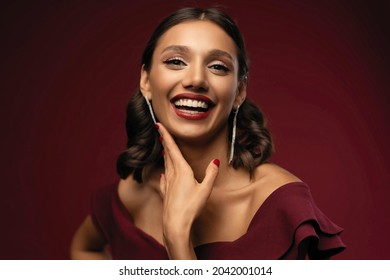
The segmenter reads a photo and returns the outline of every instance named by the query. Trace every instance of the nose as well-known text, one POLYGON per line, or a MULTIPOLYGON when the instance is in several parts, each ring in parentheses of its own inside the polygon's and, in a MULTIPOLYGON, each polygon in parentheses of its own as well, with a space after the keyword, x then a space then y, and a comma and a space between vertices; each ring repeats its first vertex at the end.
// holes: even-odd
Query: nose
POLYGON ((187 68, 184 76, 182 82, 183 87, 187 89, 190 89, 197 92, 205 92, 208 90, 208 86, 207 75, 206 70, 204 66, 201 62, 196 62, 198 63, 194 63, 187 68))

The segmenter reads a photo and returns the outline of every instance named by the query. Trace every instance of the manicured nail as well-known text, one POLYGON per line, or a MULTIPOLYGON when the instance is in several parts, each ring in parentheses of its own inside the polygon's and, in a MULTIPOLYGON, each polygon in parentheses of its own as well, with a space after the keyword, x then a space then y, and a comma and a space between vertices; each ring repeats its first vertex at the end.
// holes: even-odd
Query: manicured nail
POLYGON ((220 165, 220 161, 218 159, 214 159, 213 162, 218 168, 220 165))
POLYGON ((155 124, 155 128, 158 130, 159 129, 159 125, 157 124, 155 124))
POLYGON ((160 142, 164 141, 163 140, 163 137, 161 135, 159 138, 160 142))
POLYGON ((165 156, 165 150, 162 150, 162 156, 165 156))

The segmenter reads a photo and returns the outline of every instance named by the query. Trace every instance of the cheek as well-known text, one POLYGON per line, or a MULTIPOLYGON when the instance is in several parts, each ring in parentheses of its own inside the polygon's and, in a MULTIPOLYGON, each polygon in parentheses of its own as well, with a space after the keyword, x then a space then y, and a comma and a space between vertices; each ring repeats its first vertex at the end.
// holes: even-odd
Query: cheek
POLYGON ((168 73, 165 71, 153 71, 155 72, 151 73, 150 80, 152 98, 161 98, 166 97, 177 82, 178 78, 177 75, 171 74, 173 73, 168 73))
POLYGON ((221 80, 216 80, 214 83, 214 90, 217 94, 218 92, 218 97, 220 101, 227 104, 231 104, 233 103, 236 96, 237 90, 237 83, 234 81, 227 79, 223 79, 225 80, 219 79, 221 80))

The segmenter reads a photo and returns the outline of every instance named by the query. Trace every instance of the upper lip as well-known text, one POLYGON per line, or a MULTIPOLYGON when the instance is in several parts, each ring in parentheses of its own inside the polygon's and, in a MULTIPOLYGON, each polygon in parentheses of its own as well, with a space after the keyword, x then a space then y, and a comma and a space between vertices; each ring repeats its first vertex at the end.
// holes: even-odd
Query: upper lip
POLYGON ((178 100, 181 99, 188 99, 202 101, 206 103, 210 107, 215 105, 213 101, 211 99, 204 95, 189 93, 182 93, 173 97, 170 101, 173 103, 178 100))

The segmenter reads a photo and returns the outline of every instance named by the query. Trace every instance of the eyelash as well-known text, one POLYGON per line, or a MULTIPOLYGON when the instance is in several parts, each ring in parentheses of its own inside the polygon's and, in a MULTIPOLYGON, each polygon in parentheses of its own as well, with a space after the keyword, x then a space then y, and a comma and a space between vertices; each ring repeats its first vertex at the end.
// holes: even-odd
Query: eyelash
MULTIPOLYGON (((173 57, 163 61, 164 64, 166 65, 170 65, 178 68, 183 66, 187 66, 186 62, 182 59, 178 57, 173 57)), ((230 69, 225 65, 221 63, 215 63, 207 67, 210 69, 212 69, 218 72, 227 73, 231 72, 230 71, 230 69)))
POLYGON ((226 73, 230 72, 230 69, 226 66, 225 65, 220 63, 215 63, 217 64, 214 64, 208 67, 217 71, 226 73))
POLYGON ((164 64, 168 65, 172 65, 177 67, 185 65, 183 66, 187 65, 186 64, 182 59, 177 57, 172 57, 174 58, 170 58, 163 61, 164 64))

